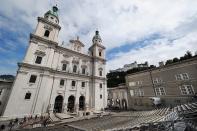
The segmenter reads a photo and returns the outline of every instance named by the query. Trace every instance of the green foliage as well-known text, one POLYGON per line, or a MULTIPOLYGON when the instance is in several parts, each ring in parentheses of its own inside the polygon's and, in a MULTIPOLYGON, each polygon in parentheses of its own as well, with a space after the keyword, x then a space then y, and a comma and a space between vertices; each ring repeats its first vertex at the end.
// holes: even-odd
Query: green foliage
POLYGON ((0 79, 13 80, 14 80, 15 76, 11 75, 0 75, 0 79))
POLYGON ((169 59, 171 60, 167 60, 165 64, 166 65, 174 63, 173 62, 173 60, 169 59))
POLYGON ((184 56, 180 57, 180 59, 176 58, 171 59, 173 60, 170 59, 166 61, 165 65, 171 64, 177 62, 189 59, 194 57, 196 57, 191 55, 193 54, 189 51, 187 51, 184 56))
POLYGON ((180 60, 176 57, 175 58, 174 57, 172 61, 174 62, 172 63, 177 62, 180 60))
POLYGON ((117 84, 125 83, 125 77, 126 73, 124 72, 110 72, 112 73, 108 73, 107 76, 107 87, 109 87, 110 88, 111 87, 115 87, 119 85, 117 84))
POLYGON ((150 65, 150 68, 156 68, 156 66, 154 65, 150 65))
POLYGON ((108 88, 113 87, 117 87, 119 84, 124 83, 125 83, 125 77, 127 74, 134 73, 145 70, 157 67, 153 65, 151 66, 153 67, 143 67, 135 68, 131 69, 126 72, 111 72, 107 74, 107 86, 108 88))
POLYGON ((140 67, 131 69, 127 71, 127 74, 135 73, 141 71, 145 70, 156 67, 152 65, 152 67, 140 67))

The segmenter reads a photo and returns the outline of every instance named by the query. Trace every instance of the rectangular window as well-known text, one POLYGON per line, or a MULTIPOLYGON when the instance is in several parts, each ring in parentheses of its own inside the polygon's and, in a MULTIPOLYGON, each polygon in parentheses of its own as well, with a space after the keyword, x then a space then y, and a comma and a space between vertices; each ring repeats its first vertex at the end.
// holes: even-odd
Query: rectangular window
POLYGON ((65 71, 66 71, 67 65, 68 64, 62 64, 62 70, 65 71))
POLYGON ((156 95, 165 95, 165 91, 164 87, 159 87, 155 88, 156 95))
POLYGON ((129 82, 129 86, 135 86, 137 84, 134 82, 129 82))
POLYGON ((76 73, 77 71, 77 66, 75 64, 73 67, 73 72, 76 73))
POLYGON ((64 80, 62 78, 60 81, 60 86, 64 86, 64 80))
POLYGON ((153 80, 154 85, 155 84, 162 83, 162 79, 160 78, 156 78, 154 79, 153 80))
POLYGON ((153 83, 155 84, 158 83, 158 78, 154 78, 156 79, 153 79, 153 83))
POLYGON ((31 97, 31 92, 30 94, 29 92, 25 94, 25 99, 30 99, 31 97))
POLYGON ((183 73, 181 74, 177 74, 176 76, 176 80, 188 80, 189 79, 189 75, 187 73, 183 73))
POLYGON ((102 95, 100 95, 100 99, 102 99, 102 95))
POLYGON ((29 83, 35 83, 36 81, 37 76, 35 75, 31 75, 29 81, 29 83))
POLYGON ((0 91, 0 95, 1 95, 3 90, 1 88, 0 91))
POLYGON ((188 80, 189 78, 187 73, 183 73, 182 76, 183 80, 188 80))
POLYGON ((142 81, 136 81, 136 85, 142 85, 142 81))
POLYGON ((139 89, 139 96, 144 96, 144 92, 143 89, 139 89))
POLYGON ((182 95, 193 95, 194 93, 194 91, 192 85, 182 85, 184 86, 180 86, 180 89, 182 93, 182 95))
POLYGON ((100 83, 100 88, 102 88, 102 83, 100 83))
POLYGON ((85 87, 85 82, 82 82, 82 87, 85 87))
POLYGON ((42 60, 42 57, 41 56, 37 56, 36 59, 35 63, 37 64, 41 64, 42 60))
POLYGON ((134 95, 137 96, 144 96, 144 92, 143 89, 135 89, 134 91, 134 95))
POLYGON ((85 68, 82 68, 82 74, 85 74, 86 70, 85 68))
POLYGON ((176 80, 182 80, 181 74, 177 74, 176 76, 176 80))
POLYGON ((72 86, 75 87, 76 82, 74 81, 72 81, 72 86))
POLYGON ((133 96, 134 96, 134 90, 130 90, 130 95, 133 96))

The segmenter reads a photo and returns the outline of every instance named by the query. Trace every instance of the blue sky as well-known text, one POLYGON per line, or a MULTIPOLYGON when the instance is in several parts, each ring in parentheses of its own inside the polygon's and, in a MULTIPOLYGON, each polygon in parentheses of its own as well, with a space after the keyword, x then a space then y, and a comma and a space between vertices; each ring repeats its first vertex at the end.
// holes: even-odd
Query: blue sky
POLYGON ((63 40, 66 45, 69 40, 79 36, 81 41, 86 45, 86 50, 92 44, 91 41, 95 30, 98 29, 103 40, 103 45, 106 46, 107 58, 107 70, 119 68, 126 64, 136 61, 139 63, 147 61, 151 64, 156 64, 160 61, 164 61, 170 58, 183 56, 182 55, 188 50, 192 51, 193 55, 197 48, 197 1, 191 0, 164 0, 166 1, 151 0, 147 1, 143 0, 122 0, 74 0, 59 1, 47 0, 1 0, 0 5, 4 5, 0 9, 0 74, 15 74, 17 70, 17 62, 21 62, 23 60, 28 43, 30 33, 34 32, 37 22, 37 17, 41 16, 50 9, 53 4, 58 4, 59 10, 60 24, 62 28, 59 37, 59 42, 61 44, 63 40))

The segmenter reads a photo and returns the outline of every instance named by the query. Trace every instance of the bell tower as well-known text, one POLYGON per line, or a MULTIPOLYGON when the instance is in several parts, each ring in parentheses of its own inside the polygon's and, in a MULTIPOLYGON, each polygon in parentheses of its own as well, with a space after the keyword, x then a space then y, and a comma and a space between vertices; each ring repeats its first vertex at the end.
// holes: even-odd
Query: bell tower
POLYGON ((58 7, 57 6, 53 6, 51 10, 47 11, 44 15, 44 17, 38 17, 38 22, 34 35, 38 36, 51 41, 59 43, 58 42, 58 40, 59 32, 61 28, 59 24, 58 9, 58 7))
POLYGON ((103 59, 105 59, 105 48, 102 44, 102 40, 99 34, 99 31, 95 31, 95 34, 92 40, 93 44, 90 48, 90 51, 93 57, 97 57, 103 59))
POLYGON ((92 107, 96 110, 102 110, 103 107, 106 107, 107 103, 107 87, 106 80, 105 67, 106 63, 105 56, 105 48, 102 44, 102 40, 99 34, 99 31, 95 31, 95 35, 93 36, 92 43, 93 43, 91 47, 89 49, 90 54, 92 57, 92 78, 93 76, 92 85, 92 107))

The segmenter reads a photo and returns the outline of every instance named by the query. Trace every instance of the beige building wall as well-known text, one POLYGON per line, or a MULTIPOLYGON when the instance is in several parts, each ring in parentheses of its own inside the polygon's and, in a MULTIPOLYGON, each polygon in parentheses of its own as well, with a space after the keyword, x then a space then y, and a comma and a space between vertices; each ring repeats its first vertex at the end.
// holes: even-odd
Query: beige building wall
POLYGON ((183 61, 168 65, 149 70, 139 72, 131 74, 126 75, 126 84, 128 87, 129 108, 141 109, 148 108, 153 108, 152 103, 153 101, 149 98, 153 97, 157 97, 161 98, 161 104, 164 106, 171 106, 176 105, 181 103, 185 103, 189 102, 193 100, 193 97, 197 91, 197 57, 195 57, 188 60, 183 61), (181 78, 176 78, 179 77, 181 78))
POLYGON ((128 95, 127 97, 128 93, 127 95, 128 90, 126 86, 124 85, 119 85, 118 87, 114 87, 110 88, 107 89, 108 95, 108 108, 119 108, 121 110, 127 110, 128 108, 128 95))

